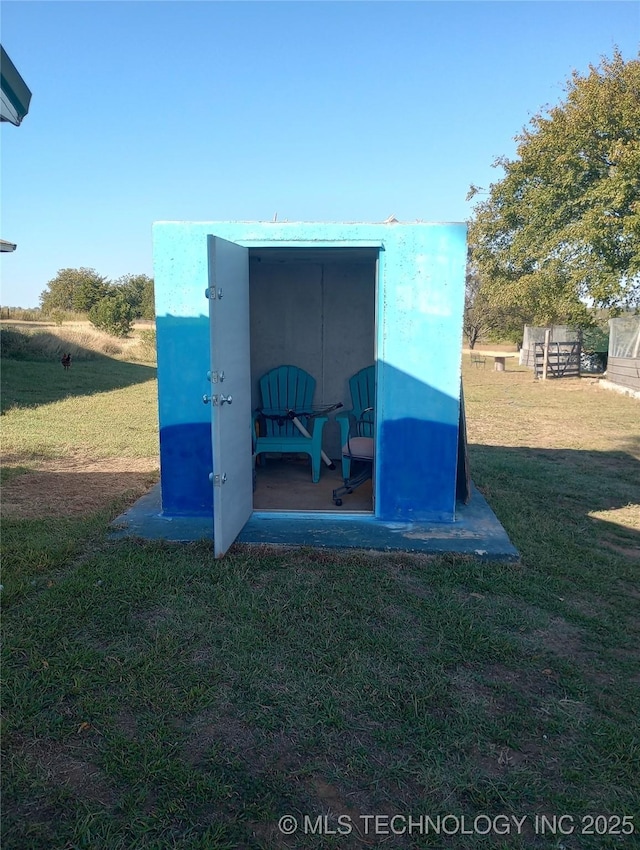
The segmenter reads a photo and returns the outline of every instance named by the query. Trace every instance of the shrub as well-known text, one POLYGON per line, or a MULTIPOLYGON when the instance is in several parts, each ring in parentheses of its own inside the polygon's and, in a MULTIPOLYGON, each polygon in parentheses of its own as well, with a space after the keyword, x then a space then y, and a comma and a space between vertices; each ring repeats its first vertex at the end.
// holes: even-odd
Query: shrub
POLYGON ((105 331, 113 336, 120 337, 127 337, 132 330, 133 311, 131 306, 121 293, 114 293, 103 298, 89 310, 89 320, 95 327, 105 331))

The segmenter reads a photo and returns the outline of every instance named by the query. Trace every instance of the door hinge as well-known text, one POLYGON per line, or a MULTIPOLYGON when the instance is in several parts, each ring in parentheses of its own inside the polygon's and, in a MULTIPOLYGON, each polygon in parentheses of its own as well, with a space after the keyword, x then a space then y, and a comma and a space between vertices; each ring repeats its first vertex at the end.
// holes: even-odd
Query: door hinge
POLYGON ((210 379, 213 383, 218 383, 218 382, 222 383, 224 381, 225 375, 224 371, 214 371, 209 373, 210 379))
POLYGON ((209 476, 209 481, 213 483, 215 487, 216 486, 222 486, 227 480, 227 473, 220 474, 216 474, 210 473, 209 476))
POLYGON ((205 298, 214 300, 216 299, 222 299, 223 295, 223 291, 222 288, 215 289, 215 287, 208 287, 205 291, 205 298))

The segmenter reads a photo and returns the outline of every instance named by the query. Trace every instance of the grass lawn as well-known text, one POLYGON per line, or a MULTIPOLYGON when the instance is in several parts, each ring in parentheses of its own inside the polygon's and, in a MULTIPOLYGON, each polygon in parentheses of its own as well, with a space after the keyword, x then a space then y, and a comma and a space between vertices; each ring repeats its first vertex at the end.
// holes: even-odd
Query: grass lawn
POLYGON ((64 372, 59 363, 23 361, 2 359, 2 378, 1 411, 5 414, 2 447, 3 454, 24 459, 61 457, 73 452, 84 451, 91 457, 140 457, 158 453, 157 427, 157 404, 155 390, 155 369, 149 366, 124 362, 103 357, 98 360, 74 364, 69 372, 64 372))
MULTIPOLYGON (((462 558, 237 546, 216 563, 209 542, 185 545, 106 540, 107 523, 124 506, 122 499, 67 516, 11 517, 3 522, 3 848, 127 848, 496 848, 631 848, 640 846, 640 403, 578 380, 534 382, 531 373, 509 364, 505 373, 470 366, 465 357, 465 385, 472 474, 523 556, 520 564, 477 562, 462 558), (281 815, 295 816, 299 830, 286 836, 277 827, 281 815)), ((136 460, 155 451, 154 380, 121 361, 104 368, 98 392, 63 384, 60 366, 45 382, 39 364, 9 362, 5 375, 4 451, 9 453, 5 498, 42 463, 76 456, 136 460)))

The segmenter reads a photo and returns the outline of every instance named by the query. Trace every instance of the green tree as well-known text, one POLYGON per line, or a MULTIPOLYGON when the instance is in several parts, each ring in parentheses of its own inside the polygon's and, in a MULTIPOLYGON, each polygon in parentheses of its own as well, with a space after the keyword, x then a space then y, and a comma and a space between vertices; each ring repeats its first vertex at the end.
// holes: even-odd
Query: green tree
POLYGON ((116 287, 123 293, 126 299, 132 307, 134 318, 151 319, 155 319, 154 298, 154 280, 145 274, 139 274, 137 275, 124 275, 115 282, 116 287))
POLYGON ((54 310, 88 312, 92 306, 107 294, 110 286, 109 281, 92 269, 83 267, 78 269, 68 268, 59 270, 54 278, 48 282, 47 287, 40 295, 40 302, 43 313, 49 314, 54 310))
POLYGON ((96 327, 114 336, 125 337, 130 333, 132 327, 133 309, 122 292, 115 291, 110 293, 94 305, 89 312, 89 320, 96 327))
MULTIPOLYGON (((584 77, 574 71, 567 85, 567 97, 562 103, 535 116, 519 136, 516 160, 501 159, 493 164, 504 168, 504 179, 491 185, 487 199, 477 204, 470 227, 470 244, 490 302, 508 309, 521 310, 535 323, 564 322, 589 325, 594 315, 587 305, 618 310, 637 304, 640 298, 640 59, 625 62, 617 50, 611 60, 604 59, 584 77)), ((479 191, 473 186, 469 198, 479 191)))
POLYGON ((74 292, 73 301, 73 307, 75 311, 83 313, 88 313, 92 307, 105 297, 109 293, 111 286, 107 279, 95 274, 87 277, 79 282, 74 292))
POLYGON ((469 343, 469 347, 473 349, 478 341, 482 339, 486 340, 495 336, 510 338, 514 335, 514 319, 517 323, 517 337, 521 337, 524 322, 520 322, 520 317, 493 303, 478 269, 471 262, 468 264, 465 285, 465 302, 463 322, 463 331, 469 343))

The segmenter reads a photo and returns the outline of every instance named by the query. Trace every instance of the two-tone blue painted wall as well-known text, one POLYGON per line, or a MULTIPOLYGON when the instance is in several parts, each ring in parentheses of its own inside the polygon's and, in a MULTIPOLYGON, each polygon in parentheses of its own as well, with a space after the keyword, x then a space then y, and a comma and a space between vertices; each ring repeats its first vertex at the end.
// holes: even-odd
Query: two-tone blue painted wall
POLYGON ((208 303, 204 295, 208 285, 207 238, 211 234, 250 248, 370 248, 378 252, 375 343, 377 374, 375 516, 384 521, 453 521, 455 514, 455 501, 463 308, 466 255, 466 228, 464 224, 283 223, 247 222, 165 222, 154 225, 154 267, 156 298, 161 470, 163 512, 168 515, 200 515, 212 513, 210 408, 202 404, 202 396, 212 389, 207 377, 210 366, 208 303))

